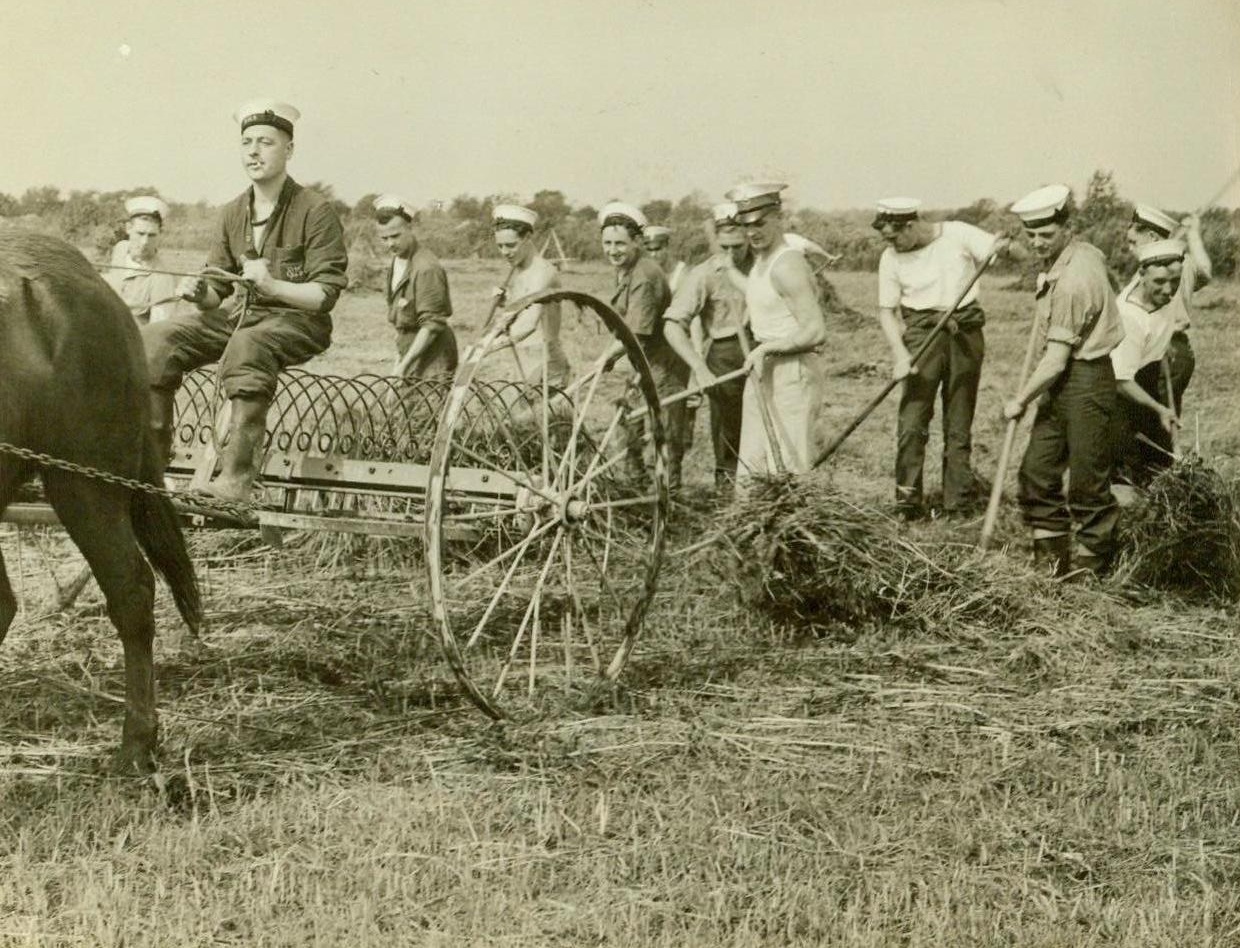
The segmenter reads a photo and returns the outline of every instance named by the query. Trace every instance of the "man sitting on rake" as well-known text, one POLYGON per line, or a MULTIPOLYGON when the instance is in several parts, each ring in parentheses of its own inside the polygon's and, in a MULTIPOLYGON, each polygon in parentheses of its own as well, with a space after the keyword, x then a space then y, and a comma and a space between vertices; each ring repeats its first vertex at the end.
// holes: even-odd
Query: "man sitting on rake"
POLYGON ((453 311, 446 272, 435 255, 421 244, 414 229, 415 209, 396 194, 383 194, 374 200, 378 238, 393 256, 385 283, 389 322, 395 327, 398 361, 393 374, 413 378, 450 380, 456 372, 459 357, 455 335, 449 323, 453 311))
MULTIPOLYGON (((536 212, 523 206, 502 204, 492 210, 494 238, 499 253, 513 269, 506 289, 497 289, 502 301, 517 300, 537 292, 560 287, 559 272, 535 247, 533 234, 539 218, 536 212)), ((560 339, 561 309, 559 302, 530 306, 523 310, 508 330, 518 371, 523 380, 540 384, 544 364, 549 385, 563 388, 569 383, 570 368, 566 353, 560 339)))
MULTIPOLYGON (((1167 349, 1167 360, 1171 374, 1176 414, 1182 412, 1182 398, 1195 369, 1195 358, 1187 333, 1191 322, 1193 294, 1211 281, 1212 263, 1205 248, 1200 228, 1200 219, 1193 213, 1178 221, 1150 205, 1136 204, 1127 236, 1130 249, 1136 254, 1143 245, 1172 238, 1185 241, 1187 246, 1179 290, 1171 299, 1169 314, 1175 326, 1167 349)), ((1139 271, 1125 288, 1125 293, 1132 289, 1142 280, 1139 271)))
POLYGON ((1110 353, 1120 397, 1115 427, 1117 461, 1121 475, 1135 486, 1145 486, 1157 472, 1170 465, 1174 448, 1174 434, 1179 423, 1167 381, 1171 379, 1170 367, 1166 362, 1176 317, 1171 304, 1179 294, 1186 249, 1180 241, 1164 240, 1144 244, 1137 249, 1139 265, 1137 280, 1118 295, 1117 304, 1125 331, 1124 340, 1110 353))
POLYGON ((207 262, 210 268, 241 276, 248 289, 228 312, 221 306, 233 293, 235 283, 210 275, 184 278, 177 287, 182 297, 194 303, 200 312, 148 325, 143 331, 151 384, 152 420, 164 458, 170 454, 175 393, 185 372, 218 360, 221 384, 229 400, 230 424, 220 455, 221 472, 207 490, 226 501, 246 501, 250 494, 264 437, 266 416, 281 370, 309 359, 329 347, 332 329, 331 311, 346 283, 347 257, 342 225, 327 199, 298 185, 285 171, 294 150, 293 128, 300 115, 295 107, 269 99, 245 104, 234 116, 241 128, 241 158, 252 186, 225 207, 207 262))
POLYGON ((926 448, 936 400, 941 390, 943 439, 942 479, 944 512, 948 517, 966 515, 975 499, 975 480, 971 463, 972 429, 984 352, 984 315, 977 301, 977 285, 972 288, 914 368, 911 353, 924 343, 976 271, 996 249, 995 236, 962 221, 929 222, 920 217, 920 200, 909 198, 890 198, 879 201, 873 226, 887 244, 879 263, 878 316, 893 357, 893 378, 904 379, 898 412, 895 468, 897 516, 908 521, 923 516, 923 474, 926 448))

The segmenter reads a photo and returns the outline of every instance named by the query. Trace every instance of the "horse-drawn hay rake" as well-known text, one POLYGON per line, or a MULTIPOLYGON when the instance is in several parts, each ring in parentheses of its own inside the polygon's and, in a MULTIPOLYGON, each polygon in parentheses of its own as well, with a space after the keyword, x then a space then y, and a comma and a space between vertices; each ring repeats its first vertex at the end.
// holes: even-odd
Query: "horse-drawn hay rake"
MULTIPOLYGON (((172 460, 168 470, 185 522, 198 527, 260 527, 271 540, 285 530, 312 530, 377 536, 422 538, 429 585, 414 592, 427 596, 444 656, 474 704, 495 718, 518 712, 541 692, 574 689, 619 676, 628 659, 655 592, 668 501, 659 400, 639 344, 615 312, 590 295, 571 291, 547 291, 512 304, 467 351, 452 383, 373 376, 346 378, 294 370, 283 374, 272 406, 254 503, 244 512, 217 505, 191 489, 205 485, 216 464, 215 428, 223 400, 209 369, 188 374, 178 396, 172 460), (485 381, 480 372, 484 359, 505 349, 507 329, 526 306, 555 302, 573 302, 621 341, 636 373, 627 381, 590 370, 564 389, 549 386, 546 376, 518 383, 485 381), (645 479, 625 477, 626 442, 643 420, 654 461, 645 479)), ((13 504, 5 518, 22 522, 55 522, 51 511, 13 504)))

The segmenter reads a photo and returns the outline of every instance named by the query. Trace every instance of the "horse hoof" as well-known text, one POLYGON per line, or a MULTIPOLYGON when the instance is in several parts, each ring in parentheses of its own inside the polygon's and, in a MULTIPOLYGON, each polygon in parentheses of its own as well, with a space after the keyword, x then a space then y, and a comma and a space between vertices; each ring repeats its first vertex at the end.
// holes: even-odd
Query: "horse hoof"
POLYGON ((149 777, 158 770, 155 753, 152 749, 122 746, 113 756, 110 769, 112 774, 119 777, 149 777))

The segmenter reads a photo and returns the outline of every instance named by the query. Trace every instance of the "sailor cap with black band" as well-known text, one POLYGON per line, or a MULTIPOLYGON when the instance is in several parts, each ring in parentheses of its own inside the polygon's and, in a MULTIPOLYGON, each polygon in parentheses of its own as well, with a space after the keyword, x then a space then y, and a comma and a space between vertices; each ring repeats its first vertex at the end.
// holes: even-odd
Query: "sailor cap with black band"
POLYGON ((502 229, 503 225, 517 224, 532 230, 536 227, 539 217, 538 213, 523 206, 510 204, 502 204, 494 207, 492 211, 493 226, 497 230, 502 229))
POLYGON ((647 219, 640 209, 625 202, 614 201, 607 204, 599 211, 598 218, 600 229, 618 223, 622 225, 626 222, 633 224, 643 233, 648 225, 647 219))
POLYGON ((1066 210, 1071 191, 1067 186, 1060 184, 1044 186, 1029 193, 1011 205, 1010 210, 1019 217, 1025 229, 1034 229, 1062 222, 1066 217, 1066 210))
POLYGON ((239 124, 242 131, 254 125, 266 125, 282 130, 292 138, 294 131, 294 126, 301 116, 299 110, 291 105, 271 99, 259 99, 247 102, 237 109, 233 117, 239 124))
POLYGON ((748 183, 738 185, 726 192, 725 198, 736 204, 737 210, 736 219, 740 224, 758 222, 772 208, 777 209, 782 206, 780 192, 787 188, 787 184, 772 182, 748 183))
POLYGON ((166 221, 169 214, 169 206, 159 198, 151 195, 131 197, 124 202, 127 219, 132 219, 136 217, 151 217, 161 224, 166 221))
POLYGON ((876 202, 876 214, 874 222, 875 225, 887 222, 903 222, 917 219, 923 202, 919 199, 908 197, 891 197, 882 199, 876 202))
POLYGON ((1186 245, 1182 241, 1164 239, 1148 243, 1136 249, 1136 254, 1141 270, 1151 266, 1170 264, 1183 261, 1187 250, 1186 245))
POLYGON ((397 194, 387 193, 380 195, 373 200, 373 207, 377 213, 385 211, 398 212, 410 221, 416 217, 416 209, 410 204, 397 194))
POLYGON ((1170 236, 1179 226, 1176 220, 1158 209, 1146 204, 1136 204, 1133 213, 1132 222, 1149 229, 1165 238, 1170 236))

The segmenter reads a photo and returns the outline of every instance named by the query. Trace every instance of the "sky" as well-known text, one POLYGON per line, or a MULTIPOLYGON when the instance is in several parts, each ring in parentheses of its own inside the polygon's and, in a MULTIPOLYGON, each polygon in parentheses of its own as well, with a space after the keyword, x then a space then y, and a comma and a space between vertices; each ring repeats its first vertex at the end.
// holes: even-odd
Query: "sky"
MULTIPOLYGON (((0 65, 7 134, 0 152, 0 192, 18 195, 30 186, 108 190, 153 185, 169 200, 222 202, 245 188, 232 113, 244 100, 270 95, 302 110, 291 173, 302 182, 324 181, 350 203, 367 193, 393 191, 420 205, 464 194, 528 197, 541 188, 557 188, 578 204, 677 198, 697 190, 713 201, 738 180, 784 180, 793 203, 826 209, 867 206, 882 196, 912 195, 934 208, 961 205, 984 196, 1008 203, 1040 184, 1061 181, 1080 191, 1096 168, 1111 170, 1124 197, 1184 211, 1208 202, 1240 166, 1240 0, 643 0, 356 0, 210 0, 125 0, 4 0, 5 48, 0 65)), ((1240 182, 1233 182, 1219 203, 1240 207, 1240 182)))

